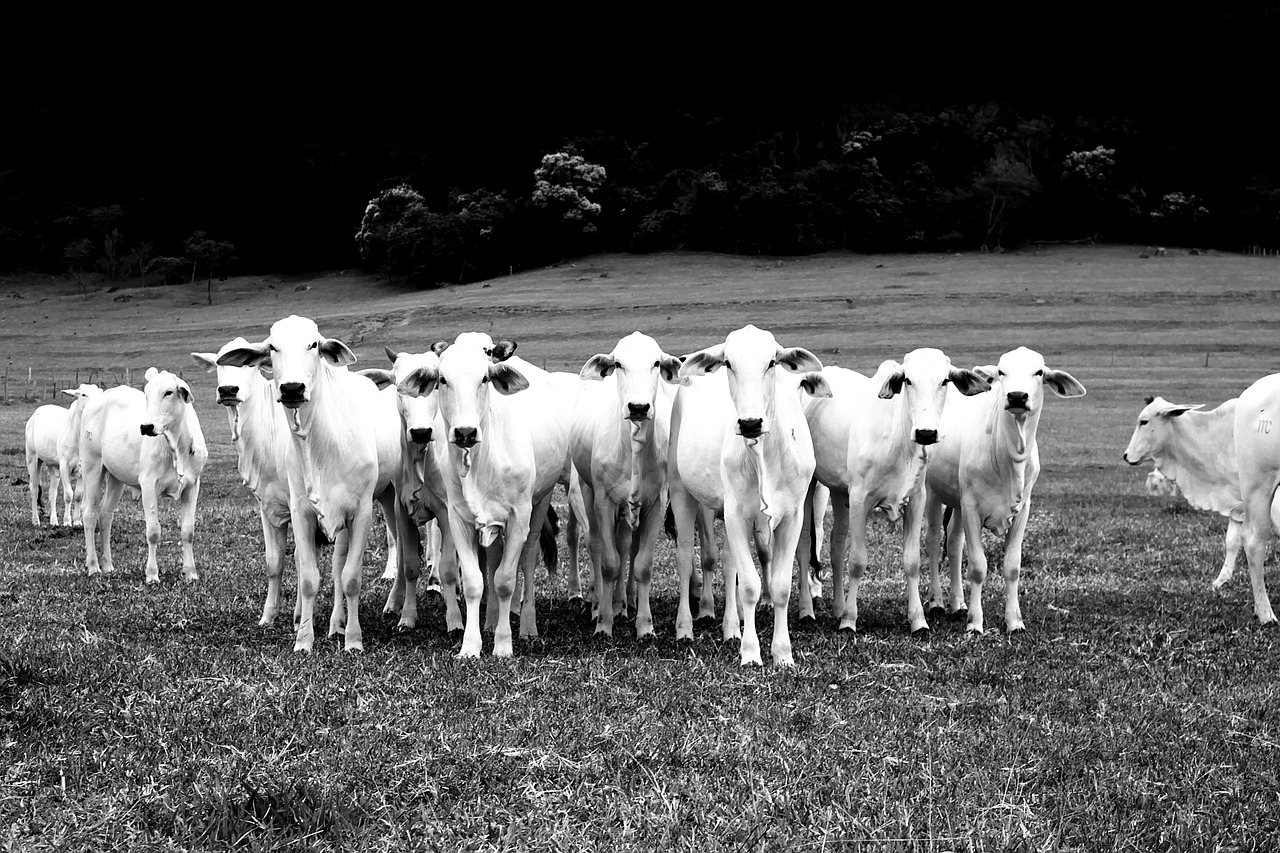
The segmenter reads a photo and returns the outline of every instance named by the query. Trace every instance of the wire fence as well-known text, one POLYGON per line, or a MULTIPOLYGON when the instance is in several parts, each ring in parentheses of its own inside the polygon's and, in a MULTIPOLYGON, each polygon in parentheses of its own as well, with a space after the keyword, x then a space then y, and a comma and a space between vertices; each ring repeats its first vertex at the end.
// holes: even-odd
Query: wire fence
MULTIPOLYGON (((0 403, 6 405, 18 403, 54 402, 61 390, 77 388, 81 384, 95 384, 104 389, 122 385, 142 388, 146 367, 115 366, 107 367, 81 367, 56 370, 43 370, 33 366, 23 368, 7 366, 0 378, 0 403)), ((182 370, 172 371, 185 380, 182 370)))

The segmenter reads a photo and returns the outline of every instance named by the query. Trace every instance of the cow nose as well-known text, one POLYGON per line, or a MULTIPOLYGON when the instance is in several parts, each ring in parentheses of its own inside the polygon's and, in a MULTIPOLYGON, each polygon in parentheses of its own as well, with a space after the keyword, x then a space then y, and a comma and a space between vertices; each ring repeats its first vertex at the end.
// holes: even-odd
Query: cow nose
POLYGON ((759 418, 745 418, 738 420, 739 429, 742 436, 749 438, 754 438, 761 435, 763 426, 763 419, 759 418))
POLYGON ((433 436, 433 429, 429 427, 427 428, 409 428, 409 436, 411 441, 418 444, 424 444, 430 442, 433 436))
POLYGON ((1008 408, 1027 408, 1029 396, 1027 392, 1021 392, 1016 391, 1007 393, 1008 408))
POLYGON ((935 429, 915 429, 915 443, 926 446, 931 445, 936 443, 938 439, 938 431, 935 429))
POLYGON ((143 436, 153 437, 156 435, 154 427, 154 424, 148 423, 140 424, 140 431, 143 436))
POLYGON ((650 408, 650 404, 646 403, 628 403, 629 417, 632 420, 644 420, 648 418, 650 408))
POLYGON ((457 427, 453 429, 454 437, 454 443, 463 448, 468 448, 474 446, 477 442, 478 429, 474 427, 457 427))
POLYGON ((302 402, 305 398, 305 384, 300 382, 288 382, 280 384, 280 398, 282 402, 302 402))
POLYGON ((218 398, 218 402, 224 404, 235 403, 238 397, 239 387, 235 385, 220 385, 217 390, 218 398))

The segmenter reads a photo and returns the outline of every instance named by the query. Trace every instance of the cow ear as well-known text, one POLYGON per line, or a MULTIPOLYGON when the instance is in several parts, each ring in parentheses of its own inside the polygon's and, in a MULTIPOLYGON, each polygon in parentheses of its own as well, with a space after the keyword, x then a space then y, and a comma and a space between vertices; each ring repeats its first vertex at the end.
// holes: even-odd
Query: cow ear
POLYGON ((144 380, 149 382, 156 376, 158 375, 159 371, 154 367, 149 367, 146 371, 144 375, 144 380))
POLYGON ((680 370, 682 363, 681 359, 662 353, 660 360, 660 370, 663 380, 671 384, 686 385, 692 384, 690 379, 680 377, 680 370))
POLYGON ((67 395, 73 398, 79 398, 80 394, 79 390, 66 389, 62 389, 62 393, 67 395))
POLYGON ((358 374, 370 379, 381 390, 395 384, 395 380, 393 374, 389 371, 379 368, 370 368, 356 371, 358 374))
POLYGON ((430 350, 432 352, 438 356, 444 352, 450 345, 450 342, 443 340, 439 340, 431 345, 430 350))
POLYGON ((207 372, 214 372, 217 367, 217 353, 212 353, 192 352, 191 355, 195 364, 207 372))
POLYGON ((880 399, 891 399, 901 392, 905 379, 905 372, 900 364, 895 361, 889 360, 881 364, 880 371, 888 370, 885 380, 878 393, 880 399))
POLYGON ((395 364, 398 354, 389 347, 384 345, 384 352, 391 363, 395 364))
POLYGON ((724 363, 724 344, 719 344, 685 356, 681 358, 682 363, 678 372, 680 378, 705 375, 717 371, 724 363))
POLYGON ((414 369, 397 382, 397 390, 407 396, 416 397, 427 396, 435 390, 439 377, 439 370, 435 367, 422 366, 414 369))
POLYGON ((789 348, 780 348, 774 359, 792 373, 803 373, 820 371, 823 366, 821 362, 812 352, 800 347, 793 347, 789 348))
POLYGON ((496 390, 503 395, 510 395, 528 388, 529 383, 526 377, 514 367, 503 362, 490 365, 487 375, 496 390))
POLYGON ((338 366, 348 365, 356 362, 357 358, 347 345, 338 339, 323 338, 318 349, 322 357, 331 364, 338 366))
POLYGON ((192 399, 192 396, 190 388, 184 381, 179 380, 177 387, 178 393, 182 398, 184 403, 190 403, 192 399))
POLYGON ((580 372, 580 379, 599 381, 613 373, 616 368, 616 359, 608 354, 595 354, 585 363, 580 372))
POLYGON ((1045 368, 1043 378, 1044 382, 1049 385, 1057 396, 1070 398, 1083 396, 1087 393, 1085 387, 1070 374, 1065 371, 1045 368))
POLYGON ((804 374, 800 382, 800 387, 811 396, 816 397, 830 398, 833 397, 833 390, 826 379, 821 373, 812 371, 804 374))
POLYGON ((988 380, 974 371, 954 367, 948 376, 955 389, 965 396, 972 396, 990 390, 990 384, 988 380))
POLYGON ((999 374, 999 368, 995 365, 987 364, 989 365, 978 365, 973 368, 973 372, 985 380, 990 384, 997 381, 999 374))
POLYGON ((510 358, 515 353, 517 346, 516 342, 508 340, 498 340, 490 350, 490 355, 495 363, 504 361, 510 358))
POLYGON ((270 352, 269 345, 266 341, 256 344, 246 344, 227 351, 218 356, 217 361, 218 366, 231 366, 235 367, 250 366, 260 366, 270 363, 270 352))
POLYGON ((1169 409, 1159 412, 1158 415, 1162 417, 1178 417, 1190 411, 1198 410, 1203 408, 1203 404, 1195 404, 1193 405, 1172 405, 1169 409))

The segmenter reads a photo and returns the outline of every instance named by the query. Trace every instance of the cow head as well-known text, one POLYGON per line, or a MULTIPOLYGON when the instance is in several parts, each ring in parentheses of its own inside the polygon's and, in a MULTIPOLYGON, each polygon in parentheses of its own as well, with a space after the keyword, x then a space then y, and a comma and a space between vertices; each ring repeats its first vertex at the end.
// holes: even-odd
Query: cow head
POLYGON ((728 388, 736 413, 735 432, 747 439, 757 439, 771 431, 777 386, 775 369, 780 366, 794 373, 816 372, 822 369, 821 361, 808 350, 798 347, 782 348, 770 332, 749 325, 729 334, 724 343, 688 355, 679 369, 679 377, 704 375, 724 367, 727 372, 728 388))
POLYGON ((644 423, 653 419, 659 382, 663 381, 679 383, 680 360, 665 353, 653 338, 637 331, 620 340, 611 353, 594 355, 584 365, 580 372, 580 379, 598 381, 614 375, 620 409, 625 419, 637 423, 644 423))
MULTIPOLYGON (((404 432, 404 440, 411 446, 423 447, 436 438, 435 429, 438 410, 438 399, 434 394, 410 395, 401 389, 401 384, 411 373, 422 371, 424 375, 434 372, 438 375, 439 357, 433 352, 420 353, 396 352, 386 349, 386 353, 392 364, 392 371, 379 371, 387 376, 387 381, 397 386, 397 406, 404 432)), ((382 388, 384 382, 375 379, 382 388)), ((367 374, 375 371, 361 371, 367 374)))
POLYGON ((900 394, 904 395, 911 426, 911 437, 918 445, 927 446, 939 441, 938 429, 947 396, 947 385, 953 385, 958 392, 968 397, 991 389, 988 381, 974 371, 953 367, 950 360, 942 351, 931 348, 920 348, 908 353, 901 364, 891 360, 883 362, 876 377, 884 377, 878 396, 882 399, 891 399, 900 394))
POLYGON ((191 352, 194 363, 206 371, 216 373, 217 384, 216 403, 226 407, 235 407, 245 402, 248 398, 248 393, 253 384, 261 380, 259 369, 251 365, 241 366, 219 365, 218 360, 222 355, 232 350, 250 345, 244 337, 237 337, 222 346, 217 353, 191 352))
MULTIPOLYGON (((516 342, 508 340, 500 340, 495 342, 491 336, 482 332, 465 332, 459 334, 453 343, 456 344, 480 346, 491 359, 495 363, 507 360, 514 354, 518 346, 516 342)), ((431 351, 437 355, 442 354, 451 344, 443 339, 432 344, 431 351)))
POLYGON ((187 384, 174 374, 151 367, 145 373, 146 383, 144 390, 147 406, 147 419, 140 426, 141 435, 153 437, 172 432, 177 425, 185 418, 187 405, 191 400, 191 391, 187 384))
POLYGON ((491 387, 501 394, 513 394, 530 386, 527 380, 516 368, 503 362, 494 363, 485 347, 472 340, 455 343, 444 350, 436 366, 420 366, 408 371, 396 384, 400 392, 412 397, 430 395, 434 390, 438 395, 439 410, 446 427, 446 441, 468 450, 485 439, 484 428, 489 413, 489 391, 491 387))
POLYGON ((1137 424, 1122 458, 1130 465, 1137 465, 1147 461, 1152 461, 1167 448, 1170 440, 1171 420, 1181 416, 1187 412, 1202 409, 1203 405, 1175 405, 1160 397, 1155 397, 1149 401, 1139 414, 1137 424))
POLYGON ((1005 411, 1021 420, 1038 416, 1043 403, 1044 388, 1048 386, 1058 397, 1079 397, 1086 393, 1084 386, 1065 371, 1048 368, 1041 354, 1024 346, 1003 354, 998 364, 976 367, 974 371, 988 381, 1005 411))
POLYGON ((294 315, 273 323, 268 339, 258 344, 245 344, 222 353, 217 360, 218 366, 270 366, 279 402, 287 408, 297 409, 310 401, 319 370, 348 365, 357 361, 354 354, 342 341, 327 338, 320 334, 315 321, 294 315))

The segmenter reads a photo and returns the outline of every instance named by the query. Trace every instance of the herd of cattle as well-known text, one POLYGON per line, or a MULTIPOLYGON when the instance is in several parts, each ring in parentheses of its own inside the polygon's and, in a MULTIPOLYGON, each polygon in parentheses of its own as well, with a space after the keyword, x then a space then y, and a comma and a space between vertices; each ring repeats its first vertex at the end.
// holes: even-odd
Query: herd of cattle
MULTIPOLYGON (((332 541, 333 604, 328 633, 343 633, 346 650, 362 649, 359 601, 363 558, 378 501, 387 525, 387 577, 394 580, 384 609, 414 628, 424 541, 443 590, 448 630, 463 630, 461 657, 480 655, 482 598, 496 656, 512 655, 511 609, 518 592, 520 635, 536 636, 534 561, 555 562, 556 526, 548 516, 554 488, 563 485, 569 498, 569 593, 578 596, 578 530, 588 534, 596 631, 612 635, 615 614, 633 606, 637 637, 654 633, 650 597, 654 552, 668 506, 675 520, 679 599, 675 636, 693 638, 693 547, 698 541, 703 575, 697 618, 714 618, 711 575, 719 561, 724 589, 723 636, 739 639, 742 664, 762 663, 754 616, 764 580, 774 612, 771 654, 777 664, 793 663, 787 618, 795 556, 816 567, 826 509, 834 504, 831 544, 832 611, 842 629, 857 629, 859 584, 868 563, 867 524, 874 509, 902 522, 907 619, 913 633, 929 630, 919 586, 922 530, 929 568, 928 610, 966 612, 969 632, 983 631, 982 590, 987 571, 982 529, 1004 537, 1005 629, 1023 631, 1018 591, 1022 543, 1040 465, 1036 435, 1047 388, 1058 397, 1081 397, 1084 385, 1023 346, 991 365, 959 369, 938 349, 920 348, 868 375, 823 364, 808 349, 781 346, 772 334, 748 324, 719 343, 683 357, 670 356, 649 336, 635 332, 573 373, 547 372, 514 355, 515 343, 468 332, 419 354, 387 351, 392 369, 347 370, 357 358, 343 342, 324 337, 312 320, 292 315, 277 322, 260 344, 237 337, 214 352, 191 354, 201 367, 217 374, 217 402, 226 408, 240 474, 259 502, 268 585, 260 625, 278 615, 288 529, 293 530, 296 571, 295 650, 311 650, 320 576, 317 541, 332 541), (716 516, 723 516, 725 553, 721 561, 712 529, 716 516), (950 573, 946 595, 939 577, 944 532, 950 573), (967 556, 968 600, 959 572, 967 556)), ((70 408, 42 405, 26 424, 33 524, 40 525, 41 468, 47 469, 50 523, 58 524, 57 491, 62 484, 65 524, 83 520, 88 574, 112 570, 111 520, 125 486, 140 491, 148 534, 147 583, 158 582, 159 497, 180 503, 184 577, 198 580, 192 544, 201 476, 209 454, 185 381, 152 367, 143 390, 80 385, 70 408)), ((1275 374, 1210 413, 1155 398, 1142 411, 1124 460, 1156 463, 1149 489, 1178 489, 1192 505, 1229 515, 1225 563, 1214 588, 1229 579, 1243 538, 1259 620, 1274 622, 1262 572, 1280 476, 1280 376, 1275 374)), ((807 569, 799 572, 799 616, 811 619, 822 588, 807 569)))

